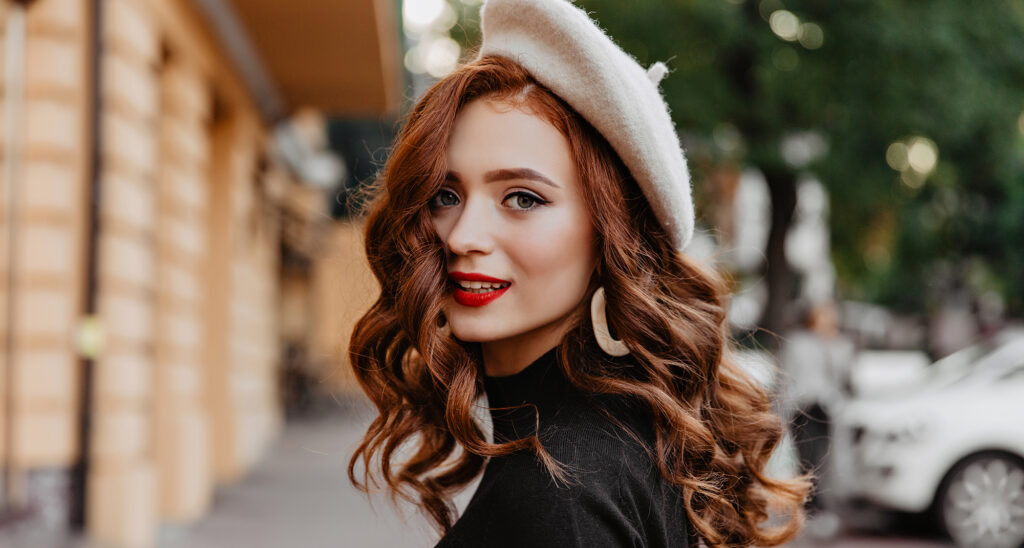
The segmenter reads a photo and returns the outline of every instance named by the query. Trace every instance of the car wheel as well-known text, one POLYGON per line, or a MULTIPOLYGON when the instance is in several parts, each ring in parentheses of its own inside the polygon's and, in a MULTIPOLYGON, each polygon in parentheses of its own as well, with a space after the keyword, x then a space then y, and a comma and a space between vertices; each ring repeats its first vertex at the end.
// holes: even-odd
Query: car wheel
POLYGON ((993 454, 983 454, 968 459, 955 467, 944 484, 937 498, 939 516, 945 529, 957 545, 963 547, 1018 548, 1024 545, 1024 463, 1005 455, 993 454))

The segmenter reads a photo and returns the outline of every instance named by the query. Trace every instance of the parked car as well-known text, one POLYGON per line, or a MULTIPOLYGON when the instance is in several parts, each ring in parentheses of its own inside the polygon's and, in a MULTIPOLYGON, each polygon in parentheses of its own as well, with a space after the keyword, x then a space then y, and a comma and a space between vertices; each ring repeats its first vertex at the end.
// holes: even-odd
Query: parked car
POLYGON ((861 350, 856 356, 850 367, 849 378, 851 392, 855 397, 870 398, 895 396, 917 388, 929 375, 931 361, 925 352, 905 350, 897 351, 861 350))
POLYGON ((836 418, 837 452, 843 452, 844 494, 891 509, 909 512, 931 512, 958 546, 1020 548, 1024 543, 1024 336, 1003 337, 965 349, 931 365, 919 388, 896 397, 853 400, 836 418))

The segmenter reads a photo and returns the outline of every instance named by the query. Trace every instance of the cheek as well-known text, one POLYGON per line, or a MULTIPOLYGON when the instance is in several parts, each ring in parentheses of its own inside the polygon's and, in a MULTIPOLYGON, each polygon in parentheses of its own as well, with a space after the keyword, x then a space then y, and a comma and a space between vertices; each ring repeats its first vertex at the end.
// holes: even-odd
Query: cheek
POLYGON ((594 259, 593 242, 593 233, 585 219, 573 218, 551 223, 536 231, 527 238, 519 238, 510 244, 514 246, 516 257, 522 272, 531 284, 548 286, 554 294, 563 298, 584 290, 589 279, 591 267, 594 259))
POLYGON ((442 241, 446 240, 449 231, 451 226, 451 222, 447 220, 445 215, 440 215, 433 213, 430 216, 432 226, 442 241))

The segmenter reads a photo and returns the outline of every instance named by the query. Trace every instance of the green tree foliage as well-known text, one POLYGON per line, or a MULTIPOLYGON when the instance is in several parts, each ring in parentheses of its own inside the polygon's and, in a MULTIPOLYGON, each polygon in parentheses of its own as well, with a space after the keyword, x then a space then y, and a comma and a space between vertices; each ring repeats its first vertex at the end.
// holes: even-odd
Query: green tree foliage
MULTIPOLYGON (((665 60, 671 71, 661 85, 684 140, 699 191, 703 174, 726 162, 757 166, 766 174, 774 207, 766 275, 773 298, 763 326, 780 330, 780 309, 791 296, 792 280, 783 258, 782 243, 791 220, 798 171, 811 171, 830 189, 833 254, 843 293, 849 297, 869 299, 904 310, 924 311, 942 289, 943 278, 954 277, 976 290, 994 290, 1005 296, 1011 314, 1024 312, 1024 4, 1010 1, 914 0, 582 0, 576 3, 592 14, 611 36, 643 65, 665 60), (889 145, 917 135, 933 141, 939 160, 927 175, 905 178, 886 162, 889 145), (802 131, 819 132, 829 145, 826 153, 809 165, 796 167, 785 163, 779 150, 785 136, 802 131), (795 17, 799 38, 769 23, 773 15, 783 11, 795 17)), ((475 8, 463 12, 462 38, 477 42, 475 8)))

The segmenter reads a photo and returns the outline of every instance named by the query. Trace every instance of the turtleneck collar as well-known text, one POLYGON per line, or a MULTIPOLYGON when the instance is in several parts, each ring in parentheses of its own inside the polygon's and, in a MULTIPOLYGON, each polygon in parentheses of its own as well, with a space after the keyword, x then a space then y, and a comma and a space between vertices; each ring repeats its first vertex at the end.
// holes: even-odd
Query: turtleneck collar
POLYGON ((565 394, 566 382, 558 361, 558 347, 553 347, 521 371, 512 375, 504 376, 484 376, 484 384, 495 429, 496 439, 501 436, 506 441, 528 436, 534 432, 538 413, 544 415, 557 408, 558 403, 565 394))

